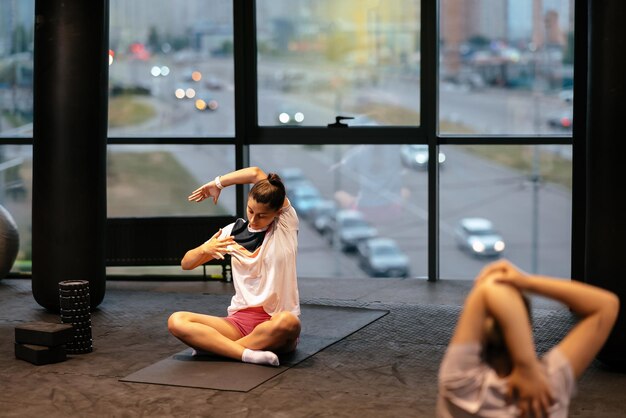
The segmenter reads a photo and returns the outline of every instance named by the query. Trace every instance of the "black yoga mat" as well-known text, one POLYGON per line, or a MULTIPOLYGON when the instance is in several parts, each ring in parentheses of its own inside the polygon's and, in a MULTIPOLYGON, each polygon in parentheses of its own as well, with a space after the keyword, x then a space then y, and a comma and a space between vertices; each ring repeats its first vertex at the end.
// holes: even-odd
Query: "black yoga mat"
POLYGON ((193 357, 189 348, 131 374, 119 380, 125 382, 130 382, 247 392, 318 352, 357 331, 388 313, 384 310, 318 305, 301 305, 302 330, 298 347, 294 352, 280 357, 280 366, 276 367, 244 363, 214 356, 205 356, 193 357))

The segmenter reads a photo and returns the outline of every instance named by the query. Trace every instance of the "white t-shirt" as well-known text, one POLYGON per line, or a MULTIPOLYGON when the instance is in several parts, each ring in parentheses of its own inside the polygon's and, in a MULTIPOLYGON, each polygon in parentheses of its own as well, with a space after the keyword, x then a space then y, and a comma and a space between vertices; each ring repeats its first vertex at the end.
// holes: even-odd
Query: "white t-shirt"
MULTIPOLYGON (((441 364, 439 372, 439 391, 437 405, 437 418, 484 417, 519 417, 519 410, 516 405, 508 402, 505 397, 507 389, 507 378, 499 377, 491 367, 482 361, 480 356, 482 348, 479 343, 470 343, 466 344, 453 344, 448 347, 441 364)), ((546 355, 542 357, 541 362, 549 380, 554 402, 547 412, 550 418, 567 418, 571 396, 575 394, 576 384, 572 368, 568 360, 557 348, 553 348, 546 355)))
MULTIPOLYGON (((231 300, 231 304, 228 308, 229 315, 244 308, 262 306, 269 316, 282 311, 288 311, 299 317, 300 313, 299 295, 297 283, 296 261, 297 255, 297 239, 299 223, 297 215, 293 207, 290 205, 281 209, 279 214, 268 228, 258 252, 255 257, 250 257, 246 251, 231 250, 232 275, 236 293, 231 300)), ((231 235, 234 223, 223 228, 220 237, 231 235)))

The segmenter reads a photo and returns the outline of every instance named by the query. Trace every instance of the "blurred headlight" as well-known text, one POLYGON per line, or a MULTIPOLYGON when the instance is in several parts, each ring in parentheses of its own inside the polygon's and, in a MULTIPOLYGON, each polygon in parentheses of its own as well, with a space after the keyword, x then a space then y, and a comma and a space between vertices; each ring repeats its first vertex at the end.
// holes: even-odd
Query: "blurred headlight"
POLYGON ((444 153, 439 153, 438 159, 439 163, 443 163, 446 159, 446 157, 444 153))
POLYGON ((285 112, 281 112, 283 113, 280 113, 278 118, 281 123, 285 124, 289 122, 290 118, 290 116, 285 112))
POLYGON ((485 248, 484 244, 478 241, 474 241, 472 244, 472 248, 474 252, 480 253, 484 251, 485 249, 485 248))
POLYGON ((181 88, 177 88, 175 92, 175 96, 179 99, 183 99, 185 96, 185 90, 181 88))
POLYGON ((296 112, 294 116, 294 120, 299 123, 300 123, 304 120, 304 116, 302 112, 296 112))
POLYGON ((421 154, 419 154, 415 156, 415 161, 419 164, 423 164, 427 163, 428 159, 427 155, 421 154))
POLYGON ((505 243, 502 241, 497 241, 494 245, 494 249, 499 252, 503 251, 505 247, 505 243))
POLYGON ((195 101, 195 107, 199 110, 205 110, 207 107, 207 103, 203 100, 201 99, 199 99, 195 101))

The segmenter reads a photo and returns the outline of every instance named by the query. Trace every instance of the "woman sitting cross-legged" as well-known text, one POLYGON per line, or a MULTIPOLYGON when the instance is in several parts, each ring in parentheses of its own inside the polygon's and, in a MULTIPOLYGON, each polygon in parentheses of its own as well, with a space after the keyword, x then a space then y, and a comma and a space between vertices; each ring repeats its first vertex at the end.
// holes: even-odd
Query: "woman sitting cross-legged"
POLYGON ((225 254, 232 255, 232 271, 235 293, 227 310, 228 316, 219 317, 189 312, 174 312, 168 320, 169 331, 176 337, 196 350, 208 352, 246 362, 279 366, 278 353, 294 351, 301 331, 299 295, 296 272, 298 217, 286 196, 285 188, 279 176, 271 173, 267 175, 259 168, 251 167, 223 175, 197 189, 189 196, 189 200, 198 202, 210 197, 216 204, 222 188, 237 184, 252 184, 247 203, 247 220, 240 219, 218 231, 205 243, 188 251, 183 258, 181 265, 184 270, 194 269, 212 259, 223 259, 225 254))

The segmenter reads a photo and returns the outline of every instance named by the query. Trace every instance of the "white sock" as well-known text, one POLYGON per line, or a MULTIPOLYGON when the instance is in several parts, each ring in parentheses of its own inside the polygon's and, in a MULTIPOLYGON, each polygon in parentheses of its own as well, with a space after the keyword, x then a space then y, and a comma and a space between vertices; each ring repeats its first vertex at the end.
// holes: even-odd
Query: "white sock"
POLYGON ((265 364, 275 366, 279 366, 279 361, 278 356, 274 353, 270 351, 253 350, 245 348, 243 352, 242 357, 243 362, 259 364, 265 364))

